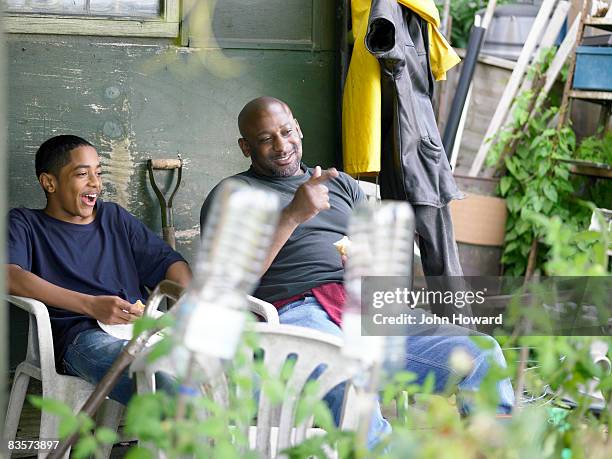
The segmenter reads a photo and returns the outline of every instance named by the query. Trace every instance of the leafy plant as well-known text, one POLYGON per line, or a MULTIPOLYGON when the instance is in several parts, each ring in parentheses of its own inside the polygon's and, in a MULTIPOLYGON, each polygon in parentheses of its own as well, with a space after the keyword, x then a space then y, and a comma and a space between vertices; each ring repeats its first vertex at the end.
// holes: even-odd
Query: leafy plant
MULTIPOLYGON (((570 126, 552 128, 548 126, 556 123, 558 108, 550 99, 548 104, 535 100, 537 94, 529 90, 517 95, 510 125, 500 133, 487 161, 489 166, 505 166, 506 174, 500 179, 499 194, 506 199, 508 215, 502 260, 507 274, 517 276, 525 274, 529 254, 534 240, 546 242, 547 230, 534 219, 534 215, 546 218, 557 217, 563 224, 564 238, 576 242, 575 235, 587 227, 595 205, 578 197, 578 193, 584 184, 584 179, 570 175, 570 164, 563 160, 578 159, 597 159, 601 161, 609 160, 611 136, 586 138, 576 148, 576 137, 570 126), (533 106, 543 107, 533 116, 532 110, 533 106)), ((611 187, 605 183, 588 191, 586 198, 594 200, 596 204, 603 206, 606 198, 612 198, 611 187)), ((529 75, 535 82, 544 74, 553 54, 548 50, 543 53, 529 75)), ((543 267, 550 257, 548 247, 540 246, 535 267, 543 267)), ((573 243, 577 250, 584 249, 584 243, 573 243)))
POLYGON ((95 422, 83 413, 74 414, 69 406, 59 401, 35 396, 27 397, 32 405, 44 411, 57 416, 60 420, 58 432, 60 439, 64 439, 75 433, 79 433, 79 439, 72 451, 71 457, 78 459, 82 459, 93 457, 97 459, 102 457, 101 446, 113 444, 117 439, 117 433, 110 429, 105 427, 97 427, 94 431, 95 422))
POLYGON ((612 165, 612 132, 603 132, 599 131, 594 135, 583 139, 580 144, 576 152, 577 158, 584 160, 612 165))
MULTIPOLYGON (((311 457, 326 458, 331 449, 336 449, 338 459, 394 458, 455 459, 538 457, 544 459, 563 457, 601 459, 609 457, 609 429, 612 412, 610 401, 612 378, 591 362, 588 350, 592 338, 568 337, 504 337, 508 368, 491 367, 478 391, 472 394, 473 414, 465 420, 458 416, 451 387, 441 396, 431 395, 435 386, 433 375, 426 377, 422 385, 416 383, 414 374, 403 372, 384 375, 380 391, 383 408, 388 414, 395 404, 398 414, 391 421, 393 429, 373 450, 360 449, 356 432, 340 431, 334 424, 331 414, 322 401, 318 400, 316 380, 309 382, 302 394, 297 394, 289 384, 295 362, 288 358, 278 375, 270 374, 258 352, 257 336, 246 332, 235 358, 223 369, 230 387, 229 398, 223 403, 209 390, 202 396, 171 394, 161 392, 134 396, 127 407, 125 431, 140 440, 142 445, 129 449, 126 459, 152 459, 159 450, 166 458, 260 458, 260 453, 248 449, 247 433, 257 411, 257 386, 267 395, 272 404, 279 403, 286 397, 301 396, 296 415, 298 422, 314 416, 315 424, 327 431, 324 435, 315 436, 281 453, 292 459, 311 457), (527 387, 532 394, 553 393, 517 410, 510 419, 500 420, 496 414, 498 381, 516 373, 518 354, 513 348, 518 345, 531 346, 533 358, 539 363, 526 372, 527 387), (598 378, 597 387, 605 396, 605 408, 597 418, 589 410, 590 400, 582 391, 594 378, 598 378), (418 395, 418 407, 404 404, 405 398, 418 395), (569 411, 562 400, 563 396, 575 400, 575 408, 569 411), (564 408, 551 408, 554 404, 564 408)), ((42 409, 57 414, 62 419, 60 429, 63 437, 79 431, 80 438, 74 450, 74 457, 81 458, 99 455, 99 446, 116 441, 116 434, 104 428, 94 429, 94 422, 82 414, 74 415, 67 406, 59 402, 34 398, 33 402, 42 409)), ((456 374, 455 382, 470 371, 459 359, 451 358, 449 364, 456 374)), ((548 228, 552 251, 560 257, 566 256, 556 250, 565 241, 548 228)), ((557 220, 539 218, 538 225, 557 225, 557 220)), ((591 268, 580 265, 575 274, 587 274, 591 268)), ((482 348, 487 341, 474 337, 475 344, 482 348)), ((198 385, 209 382, 204 378, 198 385)), ((140 328, 151 326, 143 323, 140 328)))
MULTIPOLYGON (((526 405, 514 413, 511 419, 500 420, 495 413, 497 381, 515 372, 517 355, 513 349, 506 351, 508 368, 491 367, 478 392, 473 394, 474 413, 465 420, 459 417, 449 392, 443 396, 430 395, 435 383, 432 377, 427 377, 422 387, 414 382, 414 375, 407 373, 390 374, 383 382, 381 390, 383 406, 388 410, 405 394, 419 394, 418 403, 391 420, 393 431, 371 451, 356 449, 356 433, 337 430, 327 409, 315 396, 317 383, 308 384, 297 413, 300 419, 314 415, 318 425, 327 431, 324 435, 311 438, 283 452, 288 458, 326 457, 331 447, 336 450, 340 459, 369 458, 475 459, 485 457, 505 458, 534 457, 545 459, 563 457, 601 459, 609 457, 608 430, 610 423, 610 393, 612 389, 612 376, 606 374, 590 360, 588 349, 591 339, 576 337, 523 337, 506 339, 506 346, 529 345, 538 364, 527 371, 527 386, 532 394, 540 394, 547 390, 556 394, 526 405), (590 401, 581 390, 594 376, 599 378, 598 388, 606 395, 606 408, 598 418, 588 412, 590 401), (562 396, 570 396, 576 403, 576 408, 570 411, 565 408, 550 408, 563 403, 562 396)), ((293 370, 290 363, 277 375, 268 375, 260 361, 252 359, 253 346, 244 345, 231 366, 227 368, 230 383, 239 389, 226 405, 216 402, 212 396, 188 397, 185 415, 177 417, 177 396, 161 392, 133 397, 128 407, 126 431, 140 440, 143 446, 130 448, 126 459, 149 459, 154 457, 154 450, 160 450, 167 458, 259 458, 259 453, 249 450, 244 428, 250 425, 255 414, 254 379, 262 378, 260 386, 271 395, 271 400, 280 400, 292 390, 286 384, 293 370)), ((82 436, 74 451, 75 457, 96 456, 97 446, 117 437, 103 428, 92 432, 94 422, 71 413, 69 408, 58 402, 44 401, 38 406, 63 416, 63 434, 73 432, 76 424, 82 436)))

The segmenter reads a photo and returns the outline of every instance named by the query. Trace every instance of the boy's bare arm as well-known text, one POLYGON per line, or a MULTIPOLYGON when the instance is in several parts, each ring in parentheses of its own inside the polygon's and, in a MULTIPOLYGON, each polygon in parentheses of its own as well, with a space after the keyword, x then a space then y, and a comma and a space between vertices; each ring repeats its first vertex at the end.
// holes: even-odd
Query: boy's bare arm
POLYGON ((99 296, 84 294, 63 288, 49 282, 30 272, 23 269, 19 265, 6 264, 8 275, 8 290, 9 294, 33 298, 42 302, 47 305, 56 307, 89 316, 106 324, 119 324, 133 322, 143 312, 137 307, 126 301, 116 296, 105 295, 99 296))
POLYGON ((184 288, 188 286, 191 281, 192 277, 192 273, 187 263, 182 261, 178 261, 169 266, 165 276, 166 279, 174 282, 180 285, 184 288))

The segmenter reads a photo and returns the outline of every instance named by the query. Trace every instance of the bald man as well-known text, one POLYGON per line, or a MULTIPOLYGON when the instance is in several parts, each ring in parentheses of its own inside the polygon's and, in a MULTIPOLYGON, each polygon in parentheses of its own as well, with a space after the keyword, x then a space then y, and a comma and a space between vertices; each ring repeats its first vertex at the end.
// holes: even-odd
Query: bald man
MULTIPOLYGON (((342 337, 341 324, 341 309, 345 299, 343 261, 332 244, 346 235, 350 216, 354 208, 367 198, 356 181, 347 175, 334 169, 308 168, 302 161, 302 130, 287 104, 275 98, 262 97, 249 102, 240 113, 238 123, 241 136, 238 143, 243 155, 251 160, 251 168, 230 178, 277 193, 283 207, 280 220, 259 286, 254 295, 277 306, 280 323, 307 327, 342 337)), ((447 364, 451 353, 459 345, 473 356, 475 364, 472 372, 459 382, 458 389, 468 391, 476 389, 489 368, 488 354, 499 364, 505 366, 499 345, 491 338, 491 351, 483 352, 466 336, 439 337, 427 336, 409 336, 406 342, 406 370, 415 372, 422 383, 429 372, 436 375, 436 389, 444 391, 448 381, 457 378, 447 364)), ((377 408, 372 420, 369 436, 370 447, 391 428, 377 408)), ((340 385, 329 393, 326 400, 338 423, 342 404, 344 386, 340 385)), ((513 397, 511 384, 507 381, 500 388, 500 411, 507 412, 511 409, 513 397)), ((201 211, 201 229, 205 228, 206 219, 219 185, 206 198, 201 211)))

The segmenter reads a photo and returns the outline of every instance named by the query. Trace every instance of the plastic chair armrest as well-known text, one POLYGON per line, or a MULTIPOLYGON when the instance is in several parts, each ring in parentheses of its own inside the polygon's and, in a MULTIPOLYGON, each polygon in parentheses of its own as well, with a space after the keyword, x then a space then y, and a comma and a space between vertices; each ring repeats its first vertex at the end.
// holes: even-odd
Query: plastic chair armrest
POLYGON ((250 311, 265 319, 266 322, 270 324, 279 324, 279 319, 277 310, 273 305, 269 303, 249 295, 247 295, 248 307, 249 311, 250 311))
MULTIPOLYGON (((34 318, 36 322, 36 327, 38 343, 38 353, 40 361, 41 371, 45 373, 51 372, 51 374, 56 374, 55 367, 54 347, 49 314, 47 307, 40 301, 30 298, 11 295, 5 295, 5 300, 25 311, 30 314, 30 322, 34 318)), ((30 346, 35 344, 30 342, 32 332, 29 331, 28 353, 31 352, 30 346)))

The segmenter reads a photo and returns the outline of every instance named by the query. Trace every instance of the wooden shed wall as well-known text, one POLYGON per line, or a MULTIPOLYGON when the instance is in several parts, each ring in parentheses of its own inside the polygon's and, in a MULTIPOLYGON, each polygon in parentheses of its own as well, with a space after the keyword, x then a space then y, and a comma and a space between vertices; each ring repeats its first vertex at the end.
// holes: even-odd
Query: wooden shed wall
MULTIPOLYGON (((201 47, 180 47, 165 39, 130 38, 28 34, 7 34, 7 161, 3 162, 7 175, 8 207, 42 208, 46 202, 34 174, 34 155, 39 145, 50 136, 65 133, 80 135, 96 145, 103 162, 105 190, 101 198, 121 204, 158 233, 161 229, 159 204, 149 185, 145 170, 147 158, 174 158, 179 152, 185 162, 182 185, 174 201, 177 249, 191 262, 198 249, 200 207, 208 193, 222 178, 247 169, 249 164, 238 148, 237 114, 246 102, 261 95, 275 96, 288 102, 300 122, 304 135, 304 161, 311 165, 333 166, 338 143, 337 84, 335 37, 335 2, 315 0, 274 1, 277 8, 242 8, 239 16, 215 15, 212 23, 218 42, 191 35, 188 42, 201 47), (281 28, 263 26, 293 20, 293 26, 281 28), (248 41, 252 31, 259 40, 248 41), (283 33, 293 34, 285 41, 283 33)), ((11 309, 10 326, 11 368, 22 358, 26 343, 27 317, 11 309)), ((167 184, 163 173, 157 177, 167 184)), ((221 6, 237 6, 238 2, 221 6)))

